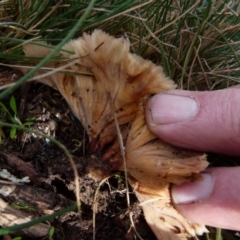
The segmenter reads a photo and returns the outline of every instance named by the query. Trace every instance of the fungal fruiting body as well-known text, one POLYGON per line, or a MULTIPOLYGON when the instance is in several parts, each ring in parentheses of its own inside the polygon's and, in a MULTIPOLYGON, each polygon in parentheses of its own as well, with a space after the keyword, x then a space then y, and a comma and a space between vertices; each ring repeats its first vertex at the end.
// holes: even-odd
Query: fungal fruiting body
MULTIPOLYGON (((83 125, 89 137, 89 147, 91 151, 101 153, 101 161, 115 170, 126 170, 129 177, 129 182, 132 186, 143 208, 146 219, 158 239, 185 239, 201 234, 207 229, 203 226, 192 223, 185 219, 175 210, 171 201, 169 189, 172 183, 177 184, 198 179, 198 173, 207 167, 206 156, 174 147, 164 142, 151 133, 146 124, 144 113, 145 103, 151 95, 175 88, 173 81, 166 77, 162 68, 130 52, 130 44, 125 38, 115 38, 99 30, 95 30, 91 35, 84 33, 82 37, 68 42, 59 54, 59 58, 64 60, 58 63, 48 63, 45 67, 58 68, 65 68, 65 71, 74 71, 74 74, 67 74, 59 71, 38 80, 58 90, 66 100, 75 115, 83 125), (116 123, 121 134, 121 139, 124 145, 125 151, 126 169, 124 169, 116 123)), ((24 53, 30 57, 47 56, 52 49, 32 44, 28 44, 24 46, 24 53)), ((43 69, 36 74, 45 73, 43 69)))

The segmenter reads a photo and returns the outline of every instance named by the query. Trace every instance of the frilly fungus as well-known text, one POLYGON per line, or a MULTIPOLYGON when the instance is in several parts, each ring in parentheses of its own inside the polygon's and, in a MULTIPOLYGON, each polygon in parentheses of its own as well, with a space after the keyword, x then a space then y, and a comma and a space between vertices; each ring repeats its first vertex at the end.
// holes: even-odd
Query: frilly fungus
MULTIPOLYGON (((65 69, 72 70, 77 74, 66 74, 58 72, 38 80, 58 90, 66 100, 75 115, 83 125, 89 137, 90 150, 101 154, 101 161, 109 166, 114 170, 124 170, 119 141, 116 126, 115 117, 118 123, 125 149, 126 168, 129 180, 143 208, 145 217, 158 239, 170 240, 177 239, 187 239, 207 231, 204 226, 192 223, 182 217, 173 206, 169 190, 171 185, 191 181, 198 180, 198 173, 206 168, 208 164, 205 155, 180 149, 163 142, 150 132, 145 121, 144 111, 146 100, 154 94, 175 88, 173 81, 166 77, 162 68, 130 52, 130 44, 126 39, 112 37, 100 30, 95 30, 91 35, 84 33, 82 37, 68 42, 58 56, 66 60, 59 63, 48 63, 45 67, 58 68, 67 63, 73 63, 65 69)), ((50 53, 51 48, 44 47, 28 43, 24 48, 25 56, 42 57, 50 53)), ((37 74, 45 73, 41 69, 37 74)))

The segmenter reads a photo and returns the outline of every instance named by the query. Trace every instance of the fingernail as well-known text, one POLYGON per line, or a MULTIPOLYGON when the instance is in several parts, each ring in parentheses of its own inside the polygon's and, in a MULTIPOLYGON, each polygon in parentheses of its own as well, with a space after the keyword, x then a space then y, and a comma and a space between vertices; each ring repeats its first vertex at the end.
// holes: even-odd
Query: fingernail
POLYGON ((212 174, 208 173, 201 173, 202 179, 198 181, 191 183, 185 183, 181 185, 174 185, 172 189, 172 197, 175 204, 186 204, 198 202, 202 201, 208 198, 211 194, 213 189, 214 183, 214 178, 212 174))
POLYGON ((151 112, 152 122, 153 125, 161 125, 175 123, 184 121, 188 120, 192 118, 197 114, 198 110, 198 103, 196 99, 192 97, 182 96, 170 94, 167 94, 163 93, 165 94, 160 94, 156 95, 151 99, 149 104, 149 108, 151 112))

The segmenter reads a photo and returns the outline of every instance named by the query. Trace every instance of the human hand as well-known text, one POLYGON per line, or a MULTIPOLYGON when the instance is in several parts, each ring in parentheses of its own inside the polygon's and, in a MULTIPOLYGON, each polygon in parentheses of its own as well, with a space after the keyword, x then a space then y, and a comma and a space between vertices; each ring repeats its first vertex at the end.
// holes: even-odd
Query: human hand
MULTIPOLYGON (((172 90, 165 93, 159 94, 150 99, 146 107, 146 117, 148 125, 152 132, 165 141, 180 147, 206 152, 214 152, 240 156, 240 88, 230 88, 228 89, 209 92, 195 92, 179 90, 172 90)), ((173 186, 172 190, 172 194, 175 205, 179 212, 188 219, 194 222, 211 226, 236 230, 240 230, 240 167, 223 167, 219 168, 209 168, 202 174, 203 180, 198 182, 188 183, 178 186, 173 186)))

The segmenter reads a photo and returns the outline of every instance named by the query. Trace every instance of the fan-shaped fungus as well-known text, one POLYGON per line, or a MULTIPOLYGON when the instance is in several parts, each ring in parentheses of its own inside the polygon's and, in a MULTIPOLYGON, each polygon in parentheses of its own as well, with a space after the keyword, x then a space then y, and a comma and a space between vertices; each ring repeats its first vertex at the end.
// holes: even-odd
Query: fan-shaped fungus
MULTIPOLYGON (((130 182, 143 208, 146 219, 158 239, 185 239, 201 234, 206 231, 205 227, 190 222, 182 217, 173 207, 169 190, 172 183, 177 184, 184 182, 196 180, 200 171, 204 170, 207 166, 206 156, 174 147, 162 141, 152 134, 147 127, 144 114, 145 102, 152 95, 166 90, 175 88, 173 81, 166 77, 162 68, 129 52, 130 46, 129 42, 123 38, 114 38, 99 30, 95 30, 91 35, 84 33, 82 37, 67 43, 59 56, 67 60, 60 63, 50 63, 46 66, 55 68, 63 66, 66 62, 71 64, 65 69, 72 70, 77 74, 71 75, 58 72, 41 79, 39 81, 53 87, 58 90, 66 100, 74 114, 82 123, 89 137, 91 150, 101 152, 101 160, 115 170, 124 170, 116 124, 116 119, 118 124, 125 150, 126 167, 130 182)), ((52 49, 29 44, 24 46, 24 51, 27 56, 46 56, 52 49)), ((41 70, 38 74, 45 72, 41 70)))

